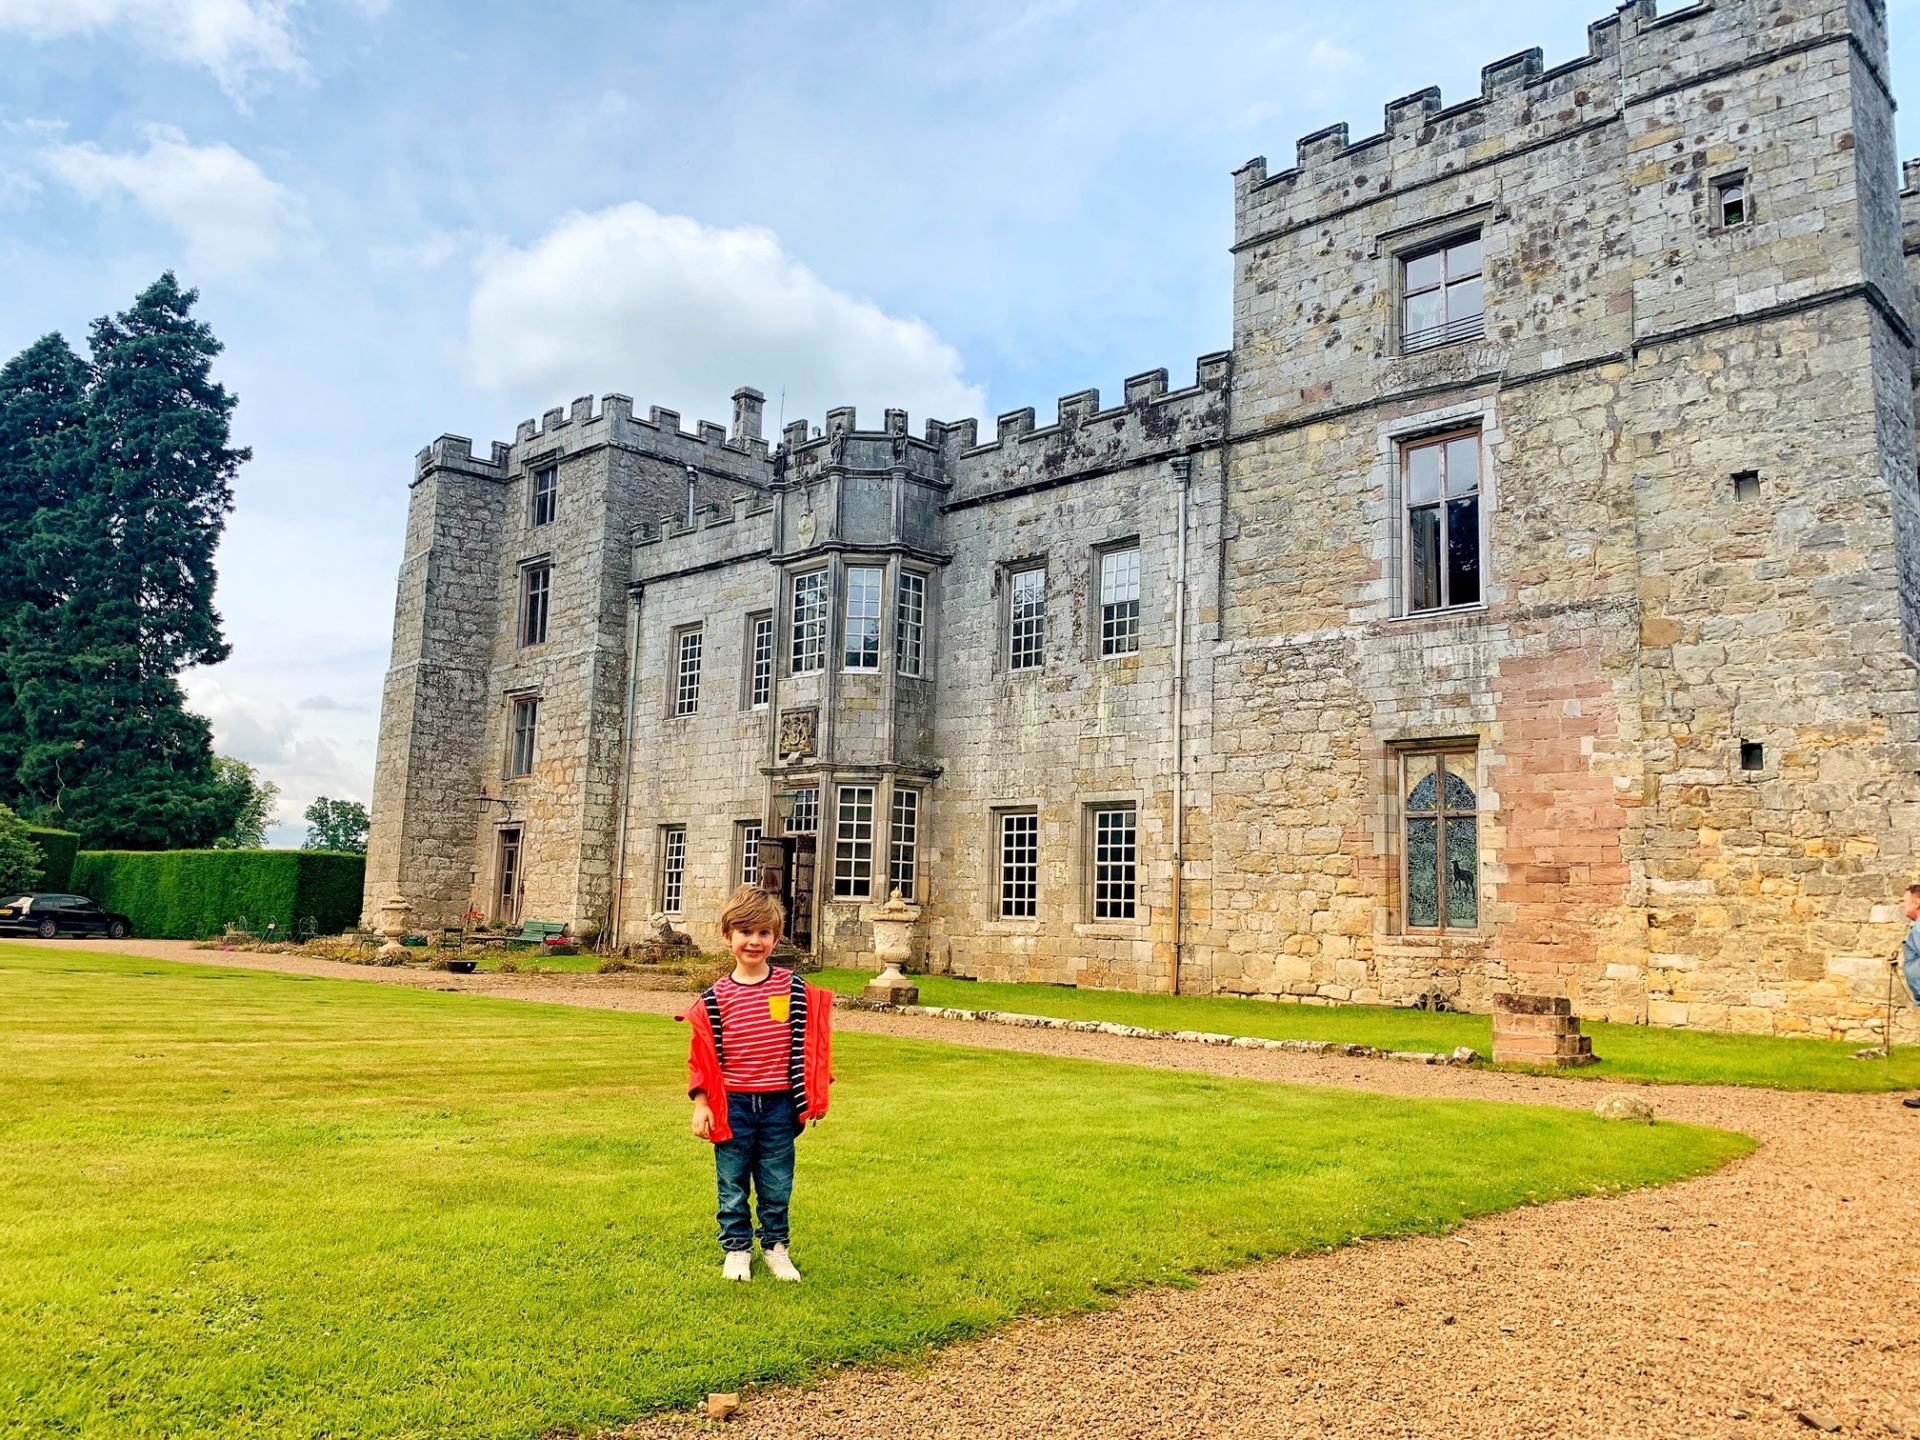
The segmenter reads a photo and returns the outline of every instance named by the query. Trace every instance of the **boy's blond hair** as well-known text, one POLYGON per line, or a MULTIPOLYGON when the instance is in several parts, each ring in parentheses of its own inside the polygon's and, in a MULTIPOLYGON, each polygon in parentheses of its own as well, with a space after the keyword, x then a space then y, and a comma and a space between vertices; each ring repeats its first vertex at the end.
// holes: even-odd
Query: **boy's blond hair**
POLYGON ((771 893, 757 886, 748 884, 737 887, 721 914, 719 924, 723 936, 735 931, 770 930, 778 939, 784 932, 784 910, 779 900, 771 893))

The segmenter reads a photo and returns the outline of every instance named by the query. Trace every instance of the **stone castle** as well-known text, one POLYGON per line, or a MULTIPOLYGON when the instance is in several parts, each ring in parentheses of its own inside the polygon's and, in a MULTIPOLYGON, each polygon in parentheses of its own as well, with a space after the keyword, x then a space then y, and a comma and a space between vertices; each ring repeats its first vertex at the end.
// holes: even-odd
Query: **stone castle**
POLYGON ((610 395, 549 412, 485 454, 445 436, 418 456, 385 693, 368 868, 368 913, 399 892, 420 924, 539 917, 639 940, 661 912, 708 944, 723 896, 745 878, 781 888, 797 945, 828 962, 864 963, 873 911, 895 887, 921 907, 914 947, 925 969, 987 979, 1482 1009, 1507 987, 1566 994, 1587 1017, 1777 1033, 1877 1036, 1903 889, 1920 866, 1920 490, 1916 483, 1913 253, 1920 250, 1920 196, 1895 163, 1884 0, 1709 0, 1667 13, 1638 0, 1590 26, 1587 54, 1548 69, 1535 49, 1485 67, 1479 94, 1449 105, 1431 88, 1387 104, 1381 133, 1355 141, 1341 125, 1302 138, 1290 169, 1255 160, 1236 173, 1232 344, 1176 389, 1162 370, 1061 398, 1051 424, 1014 410, 983 440, 974 422, 860 425, 851 407, 764 438, 761 394, 742 388, 728 430, 610 395))

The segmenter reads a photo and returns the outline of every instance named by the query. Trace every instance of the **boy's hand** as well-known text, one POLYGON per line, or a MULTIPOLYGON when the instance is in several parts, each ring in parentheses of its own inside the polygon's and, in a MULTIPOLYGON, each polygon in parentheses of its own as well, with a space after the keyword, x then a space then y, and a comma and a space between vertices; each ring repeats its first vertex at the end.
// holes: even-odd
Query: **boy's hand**
POLYGON ((703 1096, 694 1100, 691 1121, 691 1133, 695 1138, 703 1140, 710 1139, 713 1119, 711 1108, 703 1096))

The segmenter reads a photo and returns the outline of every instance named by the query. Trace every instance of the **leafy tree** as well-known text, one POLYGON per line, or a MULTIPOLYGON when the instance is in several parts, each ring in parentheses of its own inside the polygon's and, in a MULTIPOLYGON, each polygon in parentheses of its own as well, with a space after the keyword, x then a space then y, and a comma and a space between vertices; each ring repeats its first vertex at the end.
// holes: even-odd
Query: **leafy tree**
POLYGON ((257 849, 264 846, 266 830, 281 788, 271 781, 262 781, 254 767, 231 757, 214 756, 213 766, 220 816, 220 832, 213 841, 215 848, 257 849))
POLYGON ((323 796, 316 799, 306 810, 304 816, 310 827, 302 848, 309 849, 365 853, 370 818, 364 805, 352 800, 333 800, 323 796))
POLYGON ((90 369, 58 333, 49 334, 0 367, 0 804, 21 804, 18 776, 25 746, 9 648, 11 637, 23 626, 32 626, 52 598, 35 578, 31 560, 39 515, 64 506, 76 482, 86 441, 86 394, 90 369))
POLYGON ((9 807, 0 806, 0 894, 32 890, 42 879, 44 858, 39 845, 30 837, 28 824, 9 807))
POLYGON ((18 776, 35 819, 82 831, 89 847, 156 848, 204 846, 221 832, 223 813, 207 722, 186 710, 176 675, 186 666, 217 663, 229 653, 213 603, 213 553, 232 503, 231 480, 250 452, 228 445, 234 398, 209 377, 220 344, 190 312, 198 293, 182 289, 170 271, 143 292, 126 312, 96 321, 90 333, 93 367, 80 472, 63 504, 38 511, 29 547, 27 579, 48 598, 44 610, 13 629, 8 657, 26 742, 18 776))

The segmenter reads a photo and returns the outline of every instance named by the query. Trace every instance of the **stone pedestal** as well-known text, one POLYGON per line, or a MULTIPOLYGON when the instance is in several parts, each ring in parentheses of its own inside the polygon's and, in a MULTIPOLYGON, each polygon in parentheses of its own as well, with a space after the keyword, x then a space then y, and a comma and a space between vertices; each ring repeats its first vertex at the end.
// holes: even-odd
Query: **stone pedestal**
POLYGON ((871 918, 876 956, 884 968, 863 990, 863 998, 869 1001, 897 1005, 918 1004, 918 989, 899 968, 910 958, 912 931, 919 913, 918 907, 908 904, 896 887, 885 905, 873 912, 871 918))
POLYGON ((1511 994, 1501 994, 1493 999, 1493 1062, 1560 1068, 1590 1064, 1595 1061, 1590 1038, 1581 1033, 1579 1019, 1572 1014, 1570 1001, 1564 997, 1511 994))

